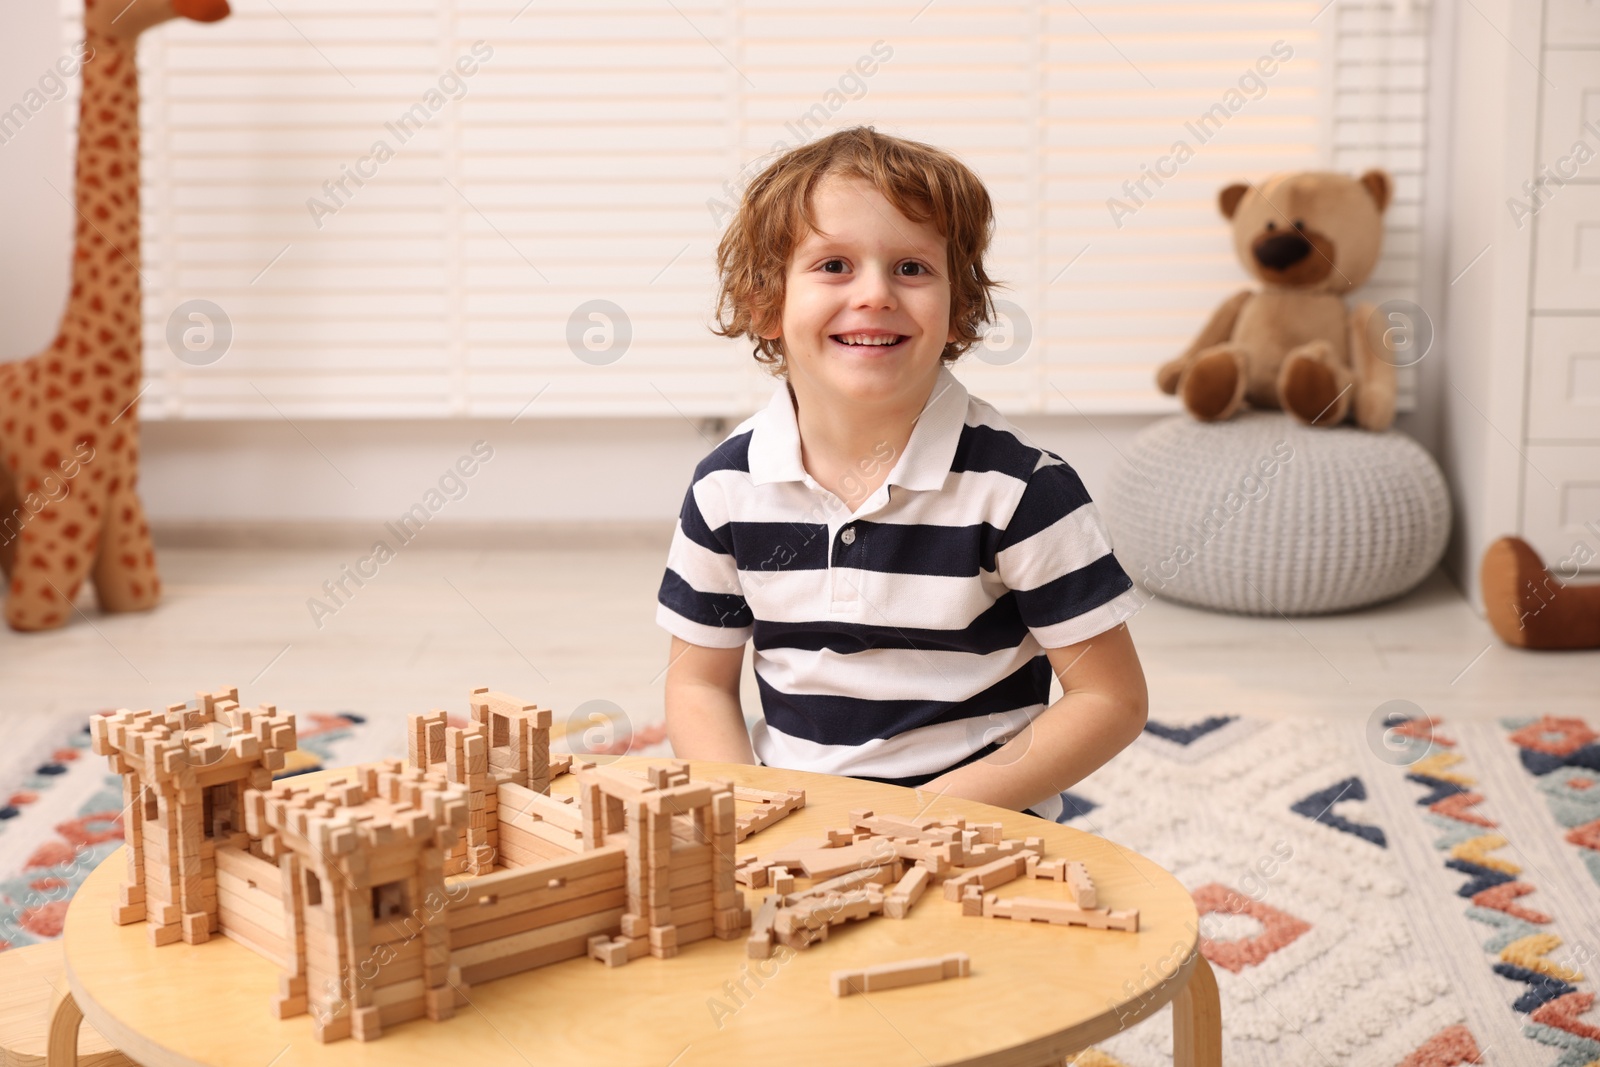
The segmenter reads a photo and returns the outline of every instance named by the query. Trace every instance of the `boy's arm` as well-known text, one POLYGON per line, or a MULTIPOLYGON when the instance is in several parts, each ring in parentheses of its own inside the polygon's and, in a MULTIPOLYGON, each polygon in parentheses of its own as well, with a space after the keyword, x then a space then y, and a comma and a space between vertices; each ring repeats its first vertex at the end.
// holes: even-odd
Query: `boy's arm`
POLYGON ((755 765, 756 760, 745 724, 740 699, 740 680, 743 666, 744 644, 729 648, 714 648, 691 644, 674 635, 671 639, 670 657, 665 686, 666 729, 676 758, 755 765))
POLYGON ((1137 738, 1146 722, 1148 698, 1144 674, 1125 622, 1092 638, 1070 646, 1046 649, 1053 670, 1062 683, 1063 695, 1006 744, 987 757, 951 770, 925 784, 921 789, 1019 810, 1073 786, 1137 738))

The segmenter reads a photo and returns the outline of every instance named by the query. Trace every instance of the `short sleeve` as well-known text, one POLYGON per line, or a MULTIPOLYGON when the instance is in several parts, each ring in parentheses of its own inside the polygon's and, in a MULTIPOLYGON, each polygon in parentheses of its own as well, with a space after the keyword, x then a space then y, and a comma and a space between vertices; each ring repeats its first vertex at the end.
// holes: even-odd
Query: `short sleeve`
POLYGON ((1075 470, 1048 452, 1042 465, 1034 470, 1001 538, 996 551, 996 572, 1002 583, 1014 592, 1020 616, 1043 648, 1058 648, 1084 641, 1129 619, 1143 603, 1131 580, 1113 554, 1109 532, 1075 470))
POLYGON ((753 616, 741 591, 737 566, 726 522, 717 531, 709 528, 695 494, 704 483, 698 481, 686 492, 668 555, 667 565, 658 595, 657 624, 687 642, 704 647, 734 648, 743 644, 753 633, 753 616))

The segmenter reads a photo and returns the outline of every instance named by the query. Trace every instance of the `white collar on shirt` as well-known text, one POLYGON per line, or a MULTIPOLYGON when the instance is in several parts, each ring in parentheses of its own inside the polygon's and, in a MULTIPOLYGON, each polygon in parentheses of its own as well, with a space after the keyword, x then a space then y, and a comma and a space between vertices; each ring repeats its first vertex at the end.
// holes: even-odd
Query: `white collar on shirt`
MULTIPOLYGON (((938 490, 944 485, 967 415, 968 392, 945 365, 941 365, 928 399, 918 417, 903 454, 884 481, 886 485, 898 485, 911 490, 938 490)), ((749 471, 753 484, 787 481, 805 481, 807 476, 801 458, 799 431, 787 383, 780 382, 770 402, 755 420, 748 448, 749 471)))

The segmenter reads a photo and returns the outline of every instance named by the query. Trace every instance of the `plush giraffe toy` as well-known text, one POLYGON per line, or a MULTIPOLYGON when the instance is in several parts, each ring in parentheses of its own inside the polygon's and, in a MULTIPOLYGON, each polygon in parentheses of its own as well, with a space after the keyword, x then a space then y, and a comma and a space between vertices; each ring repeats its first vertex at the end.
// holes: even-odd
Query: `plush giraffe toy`
POLYGON ((10 582, 4 617, 15 630, 44 630, 66 623, 85 576, 92 576, 100 609, 107 612, 143 610, 154 606, 161 591, 149 531, 136 490, 138 463, 137 399, 142 382, 137 37, 143 30, 175 17, 212 22, 230 13, 226 0, 85 0, 85 43, 75 177, 76 224, 70 296, 56 337, 48 348, 29 359, 0 365, 0 565, 10 582))

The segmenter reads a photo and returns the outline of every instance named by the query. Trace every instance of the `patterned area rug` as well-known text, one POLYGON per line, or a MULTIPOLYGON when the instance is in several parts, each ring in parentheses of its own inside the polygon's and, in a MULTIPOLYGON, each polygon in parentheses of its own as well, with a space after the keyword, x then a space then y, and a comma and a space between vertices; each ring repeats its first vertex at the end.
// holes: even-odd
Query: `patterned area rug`
MULTIPOLYGON (((1172 871, 1193 893, 1202 916, 1202 948, 1218 976, 1223 1002, 1226 1064, 1264 1067, 1294 1064, 1363 1067, 1442 1067, 1482 1063, 1539 1067, 1593 1067, 1600 1062, 1600 1020, 1592 1012, 1600 950, 1600 743, 1594 724, 1575 719, 1521 718, 1494 723, 1447 723, 1418 716, 1389 718, 1386 729, 1223 716, 1187 723, 1151 721, 1142 739, 1071 792, 1064 822, 1129 845, 1172 871)), ((59 743, 27 773, 0 786, 0 939, 5 948, 59 936, 67 901, 86 873, 121 841, 120 783, 89 749, 85 728, 63 724, 59 743)), ((403 728, 350 713, 299 715, 301 753, 284 775, 401 754, 403 728)), ((1076 1058, 1077 1067, 1151 1067, 1172 1062, 1170 1010, 1076 1058)), ((629 738, 608 740, 608 751, 666 752, 662 728, 654 724, 629 738)))

